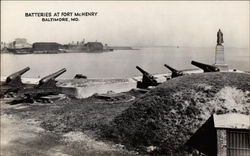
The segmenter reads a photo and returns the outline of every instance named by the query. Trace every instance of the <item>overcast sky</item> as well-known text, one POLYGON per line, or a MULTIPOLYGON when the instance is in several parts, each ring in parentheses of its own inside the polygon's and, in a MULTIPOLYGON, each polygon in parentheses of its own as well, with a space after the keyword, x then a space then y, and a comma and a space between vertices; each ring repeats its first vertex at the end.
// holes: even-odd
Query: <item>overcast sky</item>
POLYGON ((64 1, 58 2, 43 1, 45 2, 26 1, 20 2, 16 1, 1 1, 1 40, 7 42, 12 41, 16 38, 26 38, 29 43, 40 41, 54 41, 60 43, 68 43, 72 41, 78 41, 84 38, 88 41, 93 41, 97 40, 110 45, 149 46, 167 45, 172 46, 183 46, 208 47, 215 46, 216 42, 216 34, 219 28, 224 32, 224 46, 237 47, 249 47, 249 1, 244 1, 236 2, 226 1, 218 2, 208 1, 194 2, 196 1, 173 2, 162 1, 158 2, 139 1, 135 2, 130 1, 114 2, 116 1, 104 2, 84 2, 80 1, 68 2, 64 1), (25 17, 25 12, 62 12, 60 11, 71 12, 98 12, 97 16, 93 17, 80 17, 80 21, 76 22, 42 22, 41 18, 33 17, 25 17))

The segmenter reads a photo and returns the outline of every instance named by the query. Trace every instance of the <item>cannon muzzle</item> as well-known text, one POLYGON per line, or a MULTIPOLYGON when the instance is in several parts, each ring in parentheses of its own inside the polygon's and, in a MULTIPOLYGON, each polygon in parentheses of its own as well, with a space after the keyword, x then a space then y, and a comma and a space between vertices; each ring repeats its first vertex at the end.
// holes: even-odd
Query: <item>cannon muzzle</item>
POLYGON ((170 70, 172 72, 179 72, 177 70, 173 68, 166 64, 163 65, 170 70))
POLYGON ((8 76, 6 80, 6 83, 9 83, 15 79, 20 79, 21 75, 22 75, 26 72, 30 70, 30 69, 31 68, 27 67, 23 69, 8 76))
POLYGON ((149 73, 145 71, 141 68, 138 66, 135 67, 144 75, 145 74, 149 74, 149 73))
POLYGON ((169 69, 172 73, 171 77, 173 78, 176 77, 184 75, 182 71, 179 71, 173 68, 166 64, 164 64, 165 67, 169 69))
POLYGON ((199 62, 193 61, 191 61, 191 64, 198 67, 198 68, 202 68, 201 69, 205 71, 203 72, 218 72, 221 70, 217 67, 212 65, 204 64, 199 62))
POLYGON ((52 81, 54 82, 55 79, 59 76, 65 72, 66 72, 66 69, 64 68, 58 71, 43 78, 39 81, 39 86, 46 84, 52 81))
POLYGON ((153 75, 145 71, 141 68, 138 66, 135 67, 143 74, 143 77, 147 77, 149 79, 155 79, 153 75))

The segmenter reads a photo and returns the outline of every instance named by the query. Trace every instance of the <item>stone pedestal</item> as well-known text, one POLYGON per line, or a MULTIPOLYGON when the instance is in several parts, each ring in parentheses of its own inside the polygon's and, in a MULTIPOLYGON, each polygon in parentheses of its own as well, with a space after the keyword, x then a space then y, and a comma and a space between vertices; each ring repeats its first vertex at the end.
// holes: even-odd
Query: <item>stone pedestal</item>
POLYGON ((215 66, 219 68, 220 70, 220 71, 224 72, 228 71, 228 66, 229 65, 225 64, 224 59, 224 47, 221 45, 217 45, 215 51, 215 66))

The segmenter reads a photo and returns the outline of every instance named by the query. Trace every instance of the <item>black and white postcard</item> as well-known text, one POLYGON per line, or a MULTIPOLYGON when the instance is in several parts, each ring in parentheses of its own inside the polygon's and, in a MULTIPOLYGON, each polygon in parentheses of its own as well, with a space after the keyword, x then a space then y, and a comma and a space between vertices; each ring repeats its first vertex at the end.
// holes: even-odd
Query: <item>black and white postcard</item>
POLYGON ((250 6, 250 1, 11 1, 3 0, 1 4, 1 71, 0 97, 1 107, 1 134, 0 155, 7 156, 128 156, 140 155, 195 156, 250 156, 250 150, 249 130, 250 126, 250 53, 249 49, 250 37, 250 6))

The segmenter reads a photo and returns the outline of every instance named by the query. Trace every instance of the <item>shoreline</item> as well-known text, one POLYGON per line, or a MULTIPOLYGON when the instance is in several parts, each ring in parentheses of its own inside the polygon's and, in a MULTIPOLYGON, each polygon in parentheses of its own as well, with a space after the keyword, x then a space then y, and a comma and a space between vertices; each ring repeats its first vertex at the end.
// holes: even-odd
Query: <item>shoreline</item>
POLYGON ((74 48, 70 49, 66 49, 48 50, 34 51, 32 48, 28 49, 27 48, 19 49, 10 49, 2 50, 0 51, 1 55, 3 53, 19 55, 34 54, 53 54, 70 53, 98 53, 109 52, 125 50, 139 50, 136 48, 124 46, 111 46, 106 49, 99 50, 95 50, 91 51, 84 49, 80 49, 74 48))
MULTIPOLYGON (((135 76, 137 77, 123 78, 104 78, 78 79, 57 79, 57 86, 61 88, 63 93, 70 96, 80 99, 89 97, 95 94, 105 94, 110 91, 117 93, 126 92, 131 90, 137 88, 137 82, 142 80, 142 76, 135 76)), ((162 83, 168 81, 167 79, 171 77, 171 73, 167 73, 163 74, 155 74, 153 75, 156 79, 158 83, 162 83)), ((22 78, 22 82, 26 84, 38 84, 40 78, 22 78)), ((203 73, 203 71, 199 69, 192 69, 190 70, 184 70, 185 74, 189 74, 187 75, 194 74, 203 73)), ((249 72, 238 71, 234 71, 231 69, 227 72, 236 73, 243 73, 250 74, 249 72)), ((1 77, 1 82, 5 81, 6 77, 2 76, 1 77)))

